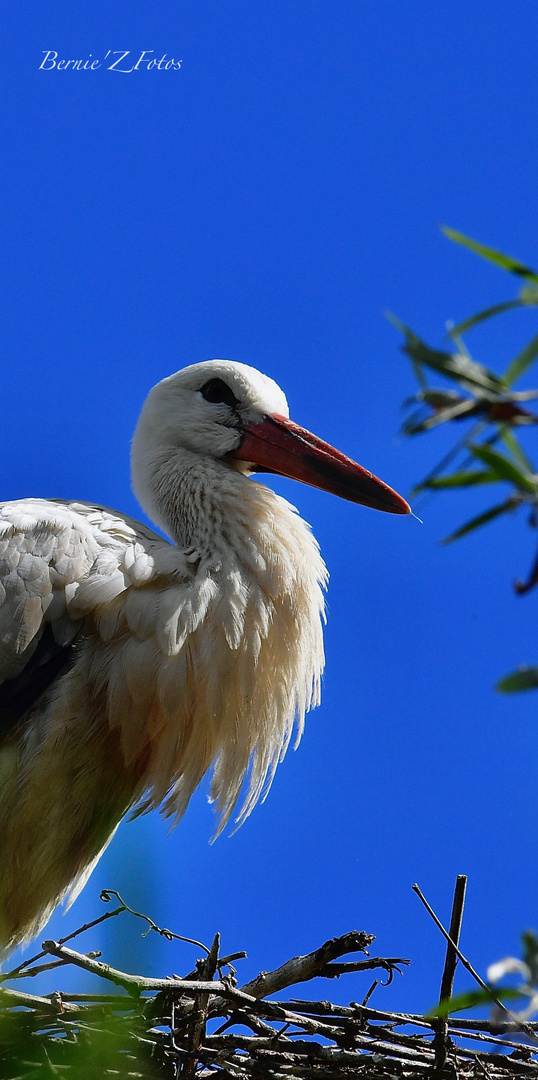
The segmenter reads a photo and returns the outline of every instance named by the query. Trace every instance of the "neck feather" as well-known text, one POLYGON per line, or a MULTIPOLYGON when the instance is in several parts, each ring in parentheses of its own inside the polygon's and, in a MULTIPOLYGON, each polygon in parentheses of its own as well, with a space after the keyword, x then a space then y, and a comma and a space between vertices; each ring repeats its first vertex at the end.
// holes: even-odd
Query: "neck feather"
POLYGON ((181 647, 169 662, 178 674, 168 673, 159 694, 165 726, 146 779, 151 794, 147 805, 157 806, 164 797, 164 812, 178 819, 205 770, 213 763, 211 797, 221 813, 221 828, 234 809, 246 774, 249 778, 245 802, 237 820, 242 821, 269 787, 276 765, 286 751, 295 722, 299 741, 306 711, 318 703, 324 661, 322 627, 327 572, 310 528, 287 502, 265 486, 221 463, 183 451, 153 467, 150 499, 135 475, 135 491, 148 512, 174 539, 195 566, 195 587, 204 611, 188 639, 189 649, 181 647), (177 685, 196 687, 196 693, 178 696, 177 685), (178 743, 177 730, 184 732, 178 743))

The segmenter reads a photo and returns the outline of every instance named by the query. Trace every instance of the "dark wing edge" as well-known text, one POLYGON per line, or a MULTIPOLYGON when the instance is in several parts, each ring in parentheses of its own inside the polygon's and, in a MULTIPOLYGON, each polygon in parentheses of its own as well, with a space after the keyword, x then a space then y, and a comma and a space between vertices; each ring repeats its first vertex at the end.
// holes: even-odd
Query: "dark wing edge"
POLYGON ((22 724, 29 710, 53 687, 55 680, 69 671, 74 664, 77 654, 77 644, 81 630, 69 644, 60 644, 55 641, 51 625, 45 622, 40 640, 21 673, 12 679, 6 679, 0 686, 0 744, 8 735, 22 724))

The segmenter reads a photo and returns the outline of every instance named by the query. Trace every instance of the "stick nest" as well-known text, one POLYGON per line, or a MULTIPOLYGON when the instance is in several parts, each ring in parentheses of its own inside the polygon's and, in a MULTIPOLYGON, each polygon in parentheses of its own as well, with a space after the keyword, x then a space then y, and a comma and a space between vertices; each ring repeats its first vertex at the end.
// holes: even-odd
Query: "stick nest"
POLYGON ((187 975, 153 979, 121 972, 100 961, 96 953, 79 953, 64 943, 100 922, 127 911, 145 920, 149 928, 170 939, 182 936, 157 927, 150 918, 130 909, 115 892, 104 892, 102 899, 118 898, 120 905, 60 942, 45 941, 42 952, 0 978, 0 1080, 40 1080, 45 1077, 90 1080, 113 1077, 153 1080, 160 1078, 292 1080, 347 1080, 354 1077, 406 1078, 430 1076, 446 1079, 485 1077, 491 1080, 516 1076, 538 1077, 538 1042, 533 1035, 538 1025, 526 1023, 523 1033, 516 1023, 506 1022, 502 1028, 481 1020, 440 1020, 420 1015, 385 1012, 370 1007, 369 1001, 378 979, 371 985, 362 1003, 351 1002, 346 1007, 326 1000, 307 1000, 281 993, 316 978, 334 979, 351 972, 379 970, 387 983, 408 959, 372 957, 366 952, 374 939, 369 933, 354 931, 326 942, 310 954, 295 957, 239 988, 233 962, 246 954, 220 957, 218 934, 210 948, 194 941, 204 954, 187 975), (40 997, 5 987, 6 982, 68 965, 88 970, 114 986, 114 993, 76 994, 56 992, 40 997), (361 959, 341 960, 359 952, 361 959))

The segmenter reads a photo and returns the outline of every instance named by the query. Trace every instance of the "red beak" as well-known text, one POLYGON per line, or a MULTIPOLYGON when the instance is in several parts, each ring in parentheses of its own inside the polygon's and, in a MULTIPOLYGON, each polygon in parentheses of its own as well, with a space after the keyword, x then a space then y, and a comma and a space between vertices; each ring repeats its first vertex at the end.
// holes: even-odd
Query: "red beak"
POLYGON ((241 447, 230 456, 250 462, 266 470, 301 481, 350 501, 391 513, 404 514, 410 513, 410 508, 406 501, 387 485, 355 462, 313 434, 281 415, 271 413, 258 423, 248 423, 243 426, 243 436, 241 447))

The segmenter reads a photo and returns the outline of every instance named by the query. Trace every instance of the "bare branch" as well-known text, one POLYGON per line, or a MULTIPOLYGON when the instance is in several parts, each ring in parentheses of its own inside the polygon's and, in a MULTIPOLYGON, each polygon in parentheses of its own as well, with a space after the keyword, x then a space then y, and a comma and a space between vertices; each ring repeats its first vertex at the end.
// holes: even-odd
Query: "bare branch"
MULTIPOLYGON (((348 953, 359 951, 365 952, 367 948, 374 940, 374 936, 361 932, 354 931, 325 942, 319 949, 303 956, 296 956, 274 971, 261 973, 256 978, 241 988, 244 993, 252 994, 255 998, 261 998, 301 981, 306 981, 320 974, 330 961, 348 953)), ((379 963, 370 966, 381 966, 379 963)))

